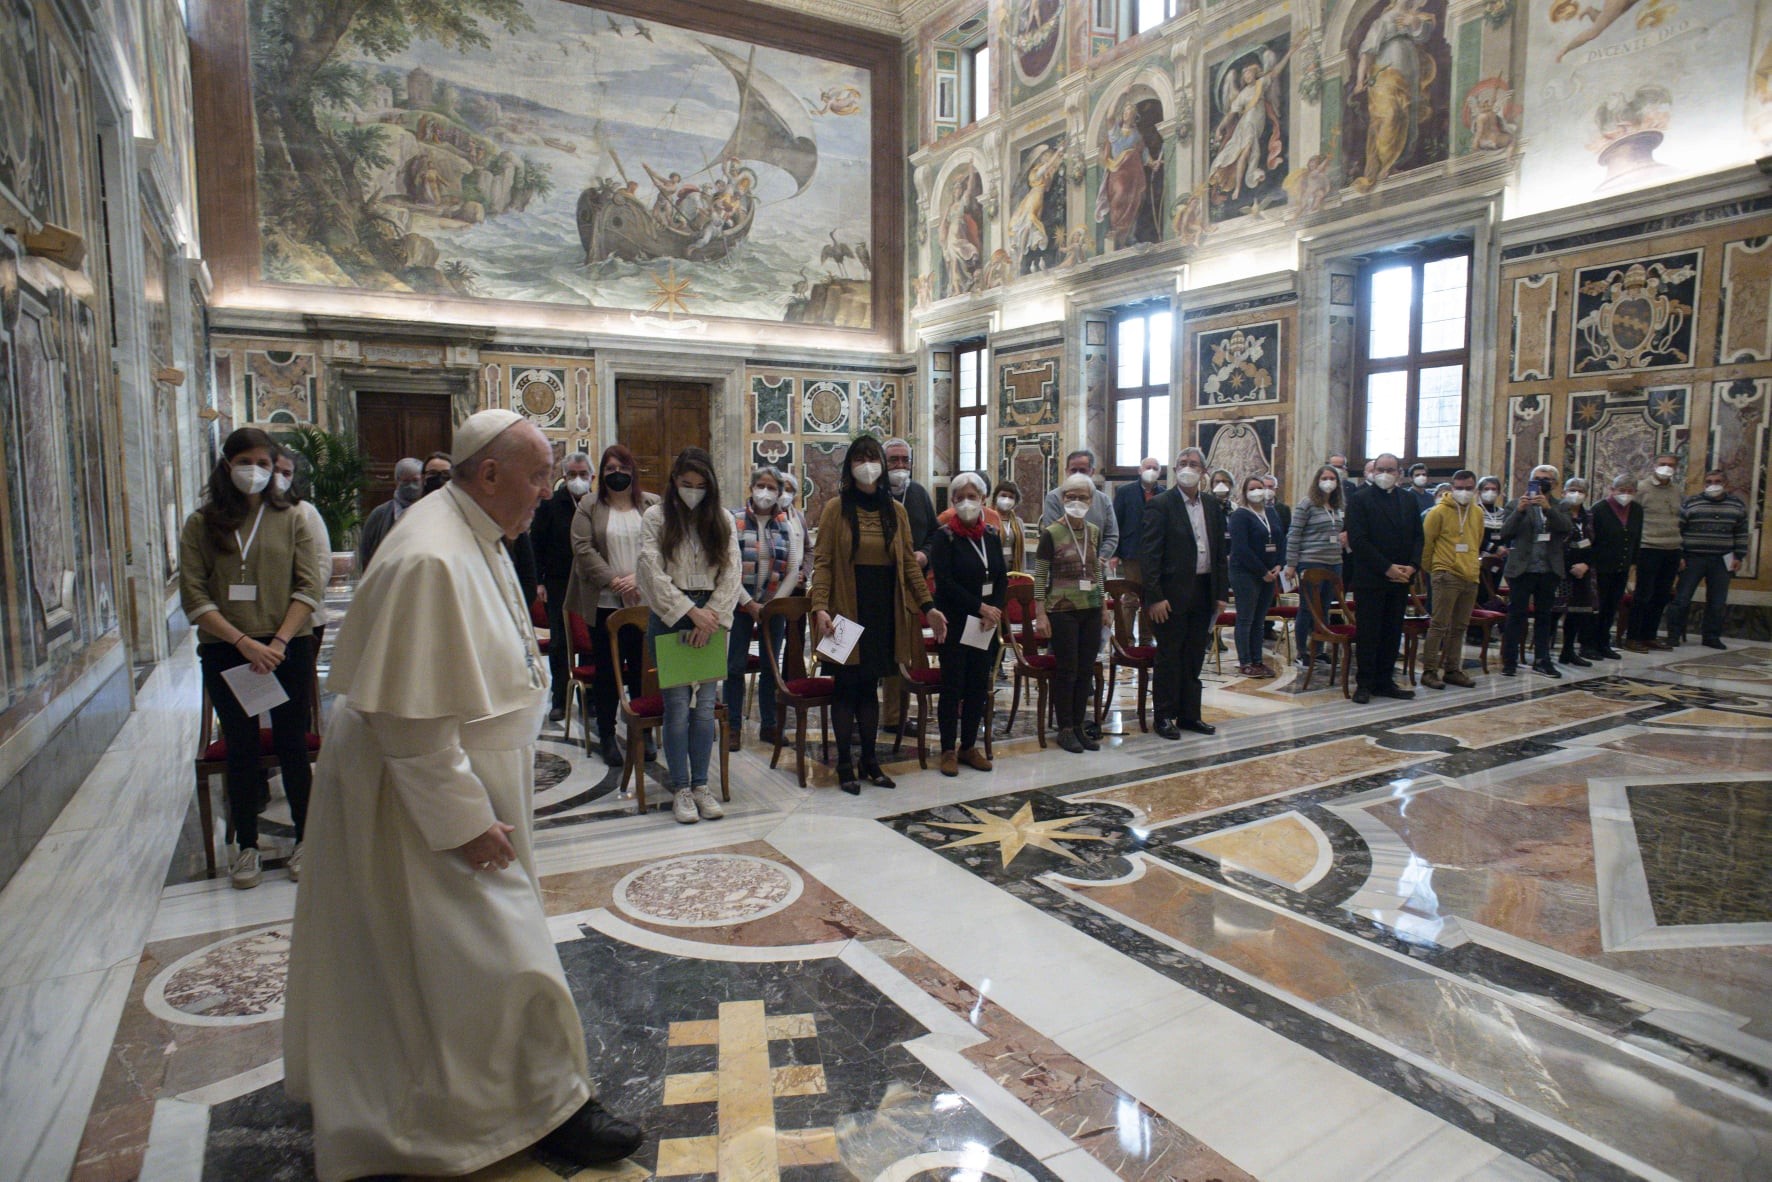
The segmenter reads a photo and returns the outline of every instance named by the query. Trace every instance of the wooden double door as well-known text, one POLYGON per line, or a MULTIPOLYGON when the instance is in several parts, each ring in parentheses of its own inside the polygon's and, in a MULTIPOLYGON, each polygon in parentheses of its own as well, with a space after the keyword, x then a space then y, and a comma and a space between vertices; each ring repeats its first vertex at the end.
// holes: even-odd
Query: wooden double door
POLYGON ((647 379, 618 379, 616 386, 616 438, 636 456, 641 486, 647 491, 662 495, 665 491, 671 466, 679 452, 686 447, 709 448, 711 388, 705 383, 647 379))
POLYGON ((368 480, 360 501, 363 515, 391 498, 394 487, 394 467, 399 459, 410 456, 421 461, 434 452, 449 452, 453 433, 451 398, 446 394, 359 391, 356 396, 359 446, 368 461, 368 480))

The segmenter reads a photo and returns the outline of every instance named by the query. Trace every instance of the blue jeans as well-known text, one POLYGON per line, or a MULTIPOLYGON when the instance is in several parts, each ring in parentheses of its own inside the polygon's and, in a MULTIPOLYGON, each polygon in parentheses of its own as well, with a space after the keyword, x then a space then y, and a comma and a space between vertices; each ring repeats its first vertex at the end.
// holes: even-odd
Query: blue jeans
MULTIPOLYGON (((714 712, 720 686, 717 681, 662 689, 664 706, 662 747, 665 755, 668 787, 673 793, 684 789, 705 787, 708 781, 711 754, 717 735, 714 712)), ((649 651, 656 637, 673 632, 693 631, 686 614, 676 627, 668 625, 653 612, 649 617, 647 634, 649 651)), ((705 605, 709 592, 689 592, 689 598, 699 606, 705 605)))
POLYGON ((1683 554, 1684 568, 1678 573, 1677 590, 1667 610, 1666 633, 1670 641, 1683 641, 1686 634, 1692 600, 1701 582, 1706 588, 1706 603, 1702 621, 1702 639, 1720 641, 1731 577, 1724 554, 1699 554, 1685 550, 1683 554))
MULTIPOLYGON (((729 724, 736 730, 740 726, 744 711, 746 666, 752 639, 761 623, 741 610, 735 612, 729 636, 728 671, 724 692, 729 724)), ((760 725, 765 730, 774 729, 776 686, 767 661, 758 673, 758 700, 760 725)), ((770 648, 775 660, 779 662, 785 638, 786 619, 776 618, 770 630, 770 648)))
POLYGON ((1261 578, 1239 567, 1233 567, 1229 573, 1237 618, 1234 630, 1239 666, 1259 665, 1262 660, 1262 642, 1265 618, 1274 600, 1276 583, 1261 578))
MULTIPOLYGON (((1339 577, 1343 576, 1342 564, 1301 561, 1296 566, 1301 585, 1305 571, 1319 569, 1333 571, 1339 577)), ((1324 585, 1317 597, 1319 601, 1319 611, 1326 623, 1330 622, 1330 611, 1338 605, 1330 589, 1324 585)), ((1302 629, 1301 636, 1308 637, 1312 628, 1312 621, 1308 604, 1305 600, 1302 584, 1300 588, 1299 619, 1302 629)), ((1298 647, 1301 659, 1305 654, 1305 644, 1301 641, 1298 647)))

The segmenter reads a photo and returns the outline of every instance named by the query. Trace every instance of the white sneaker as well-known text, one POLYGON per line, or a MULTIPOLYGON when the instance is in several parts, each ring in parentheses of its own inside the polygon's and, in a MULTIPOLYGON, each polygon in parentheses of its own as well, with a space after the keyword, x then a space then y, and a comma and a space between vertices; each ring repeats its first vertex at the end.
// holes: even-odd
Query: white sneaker
POLYGON ((235 889, 249 889, 259 885, 262 875, 260 852, 257 848, 248 848, 240 850, 230 867, 230 882, 235 889))
POLYGON ((694 794, 688 789, 676 791, 673 808, 673 814, 677 822, 684 824, 692 824, 697 822, 700 818, 694 794))
POLYGON ((700 818, 710 820, 722 818, 725 814, 723 808, 708 788, 704 787, 692 790, 691 795, 695 806, 699 813, 700 818))
POLYGON ((305 847, 304 843, 298 842, 286 862, 286 867, 289 879, 293 882, 299 882, 301 873, 305 847))

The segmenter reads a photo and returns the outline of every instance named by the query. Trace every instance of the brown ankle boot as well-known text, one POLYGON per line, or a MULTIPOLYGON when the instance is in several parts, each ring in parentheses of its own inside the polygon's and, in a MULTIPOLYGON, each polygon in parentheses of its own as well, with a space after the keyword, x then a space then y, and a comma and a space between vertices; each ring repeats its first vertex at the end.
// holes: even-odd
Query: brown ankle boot
POLYGON ((942 751, 940 759, 940 770, 943 775, 953 777, 958 775, 958 760, 955 752, 951 750, 942 751))
POLYGON ((982 749, 974 747, 961 752, 959 756, 959 761, 974 769, 987 772, 993 770, 993 762, 984 753, 982 749))

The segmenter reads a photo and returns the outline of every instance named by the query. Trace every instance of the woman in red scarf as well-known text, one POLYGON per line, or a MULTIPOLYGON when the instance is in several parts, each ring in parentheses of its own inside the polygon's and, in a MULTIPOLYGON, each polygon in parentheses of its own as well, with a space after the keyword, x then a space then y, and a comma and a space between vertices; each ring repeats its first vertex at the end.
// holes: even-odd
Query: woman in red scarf
POLYGON ((994 631, 999 624, 1008 586, 1001 535, 985 519, 984 499, 988 491, 985 481, 974 473, 961 473, 950 482, 949 497, 953 514, 934 534, 928 552, 935 605, 951 623, 940 651, 942 686, 939 708, 942 774, 955 777, 961 762, 980 771, 991 771, 992 763, 975 744, 993 689, 993 672, 996 662, 996 640, 984 650, 964 644, 963 638, 972 617, 994 631))

